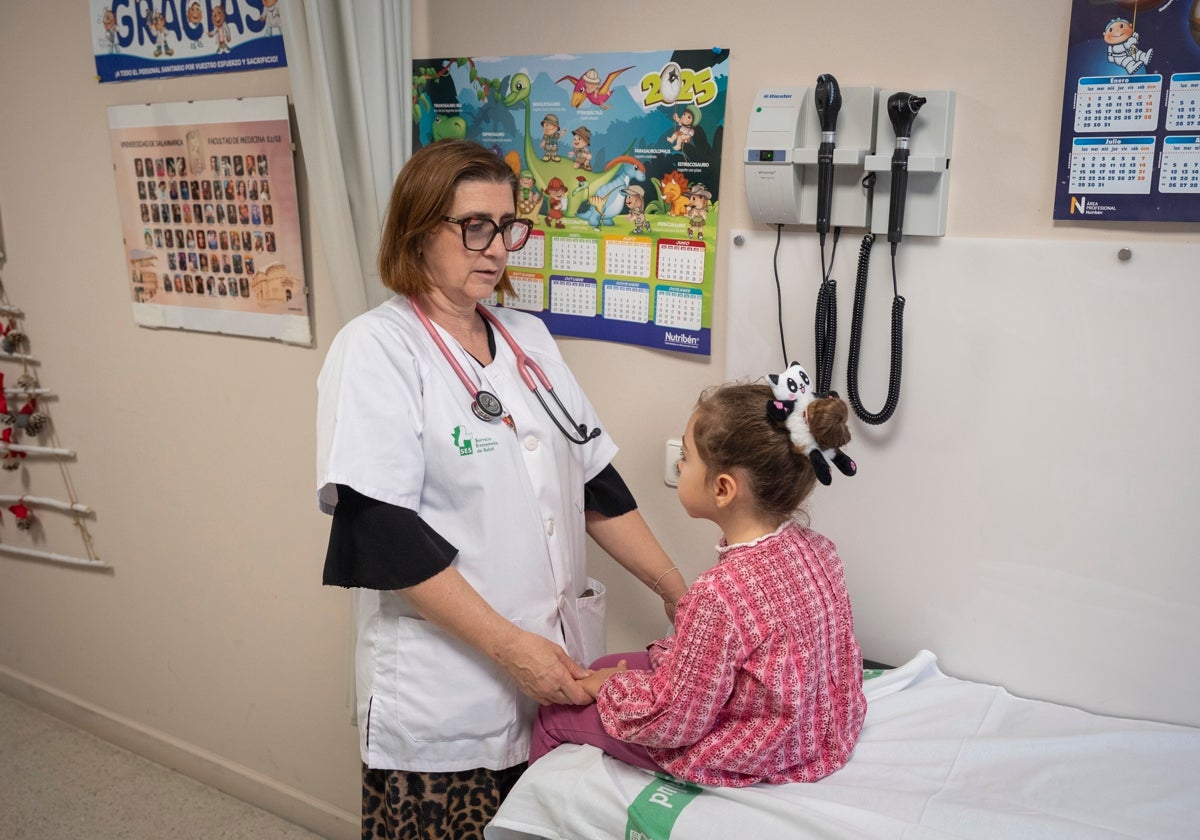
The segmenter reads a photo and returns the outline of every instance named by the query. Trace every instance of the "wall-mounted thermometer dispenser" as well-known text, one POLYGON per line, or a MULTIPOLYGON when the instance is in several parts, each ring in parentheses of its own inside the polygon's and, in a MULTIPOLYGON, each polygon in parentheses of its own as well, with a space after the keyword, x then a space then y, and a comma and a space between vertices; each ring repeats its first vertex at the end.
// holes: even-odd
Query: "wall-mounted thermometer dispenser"
POLYGON ((801 202, 802 168, 793 165, 795 151, 798 147, 807 89, 803 87, 760 88, 756 96, 749 122, 744 160, 746 189, 751 217, 757 221, 772 224, 799 224, 801 220, 801 202))

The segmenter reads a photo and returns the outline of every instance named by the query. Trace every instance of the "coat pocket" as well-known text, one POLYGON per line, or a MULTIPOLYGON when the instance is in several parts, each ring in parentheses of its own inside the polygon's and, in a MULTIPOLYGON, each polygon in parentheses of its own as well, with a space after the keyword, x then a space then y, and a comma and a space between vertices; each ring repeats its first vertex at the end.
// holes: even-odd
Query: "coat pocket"
POLYGON ((606 603, 606 587, 600 581, 588 577, 586 594, 579 596, 563 610, 562 620, 568 653, 585 667, 607 652, 605 621, 606 603))
POLYGON ((398 620, 395 682, 399 725, 414 742, 438 742, 494 737, 517 723, 516 687, 502 668, 483 655, 424 620, 403 617, 398 620))

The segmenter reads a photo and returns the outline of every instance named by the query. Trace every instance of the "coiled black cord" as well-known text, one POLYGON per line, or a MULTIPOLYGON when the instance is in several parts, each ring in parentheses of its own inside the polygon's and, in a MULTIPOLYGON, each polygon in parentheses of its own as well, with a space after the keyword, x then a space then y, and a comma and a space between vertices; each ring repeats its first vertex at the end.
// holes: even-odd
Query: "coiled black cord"
POLYGON ((865 236, 860 248, 852 316, 847 375, 847 398, 856 415, 864 422, 871 425, 881 424, 890 419, 898 404, 902 371, 903 315, 905 300, 898 292, 894 249, 891 258, 894 297, 892 306, 891 329, 891 356, 887 397, 883 408, 877 413, 868 412, 862 404, 859 393, 858 376, 870 254, 876 236, 872 233, 865 236))
POLYGON ((833 245, 829 261, 826 262, 823 242, 821 247, 822 269, 822 282, 817 295, 814 330, 815 346, 815 393, 825 393, 830 391, 836 345, 837 327, 836 281, 830 277, 841 228, 835 227, 833 245))

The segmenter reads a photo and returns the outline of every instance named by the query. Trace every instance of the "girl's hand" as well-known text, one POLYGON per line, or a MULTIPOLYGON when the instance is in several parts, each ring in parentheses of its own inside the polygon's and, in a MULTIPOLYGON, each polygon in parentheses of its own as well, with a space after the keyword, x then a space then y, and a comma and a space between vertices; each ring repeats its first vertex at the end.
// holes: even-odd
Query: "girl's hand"
POLYGON ((595 670, 588 676, 576 682, 594 701, 604 681, 610 675, 628 670, 626 660, 621 659, 616 667, 612 667, 595 670))

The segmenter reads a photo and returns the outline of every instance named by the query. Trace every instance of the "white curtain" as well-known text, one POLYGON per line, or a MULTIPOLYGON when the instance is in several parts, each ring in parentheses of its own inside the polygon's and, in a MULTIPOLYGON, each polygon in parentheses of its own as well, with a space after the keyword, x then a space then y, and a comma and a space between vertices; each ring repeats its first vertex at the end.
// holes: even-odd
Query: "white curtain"
POLYGON ((320 236, 331 276, 337 308, 343 323, 386 299, 390 293, 379 281, 376 260, 381 228, 394 178, 411 152, 411 0, 289 0, 282 10, 283 31, 295 111, 306 173, 312 235, 320 236))

